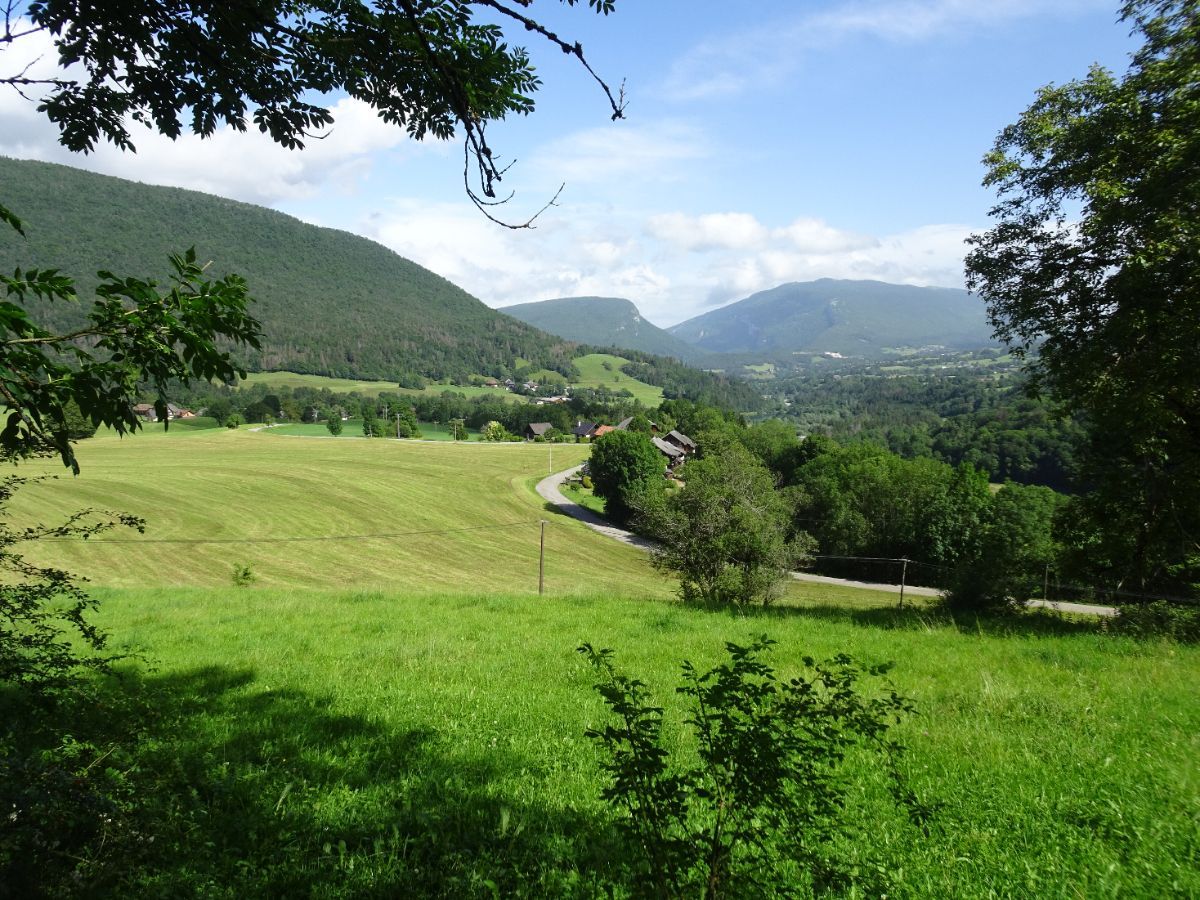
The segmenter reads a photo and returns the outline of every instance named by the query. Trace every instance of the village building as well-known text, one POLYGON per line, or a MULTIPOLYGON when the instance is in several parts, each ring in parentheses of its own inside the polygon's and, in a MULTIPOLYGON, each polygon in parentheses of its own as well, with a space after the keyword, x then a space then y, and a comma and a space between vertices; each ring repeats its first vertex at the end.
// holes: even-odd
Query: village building
POLYGON ((664 440, 681 450, 686 454, 690 455, 695 453, 697 446, 696 442, 686 435, 676 430, 672 430, 665 435, 664 440))
POLYGON ((655 436, 650 439, 656 449, 666 457, 667 461, 667 467, 672 470, 686 458, 684 451, 661 438, 655 436))
POLYGON ((525 440, 533 440, 539 437, 544 437, 548 431, 554 427, 552 423, 546 422, 541 422, 537 423, 531 423, 526 426, 524 433, 525 440))
POLYGON ((591 438, 598 427, 596 423, 587 421, 577 421, 571 433, 577 438, 591 438))

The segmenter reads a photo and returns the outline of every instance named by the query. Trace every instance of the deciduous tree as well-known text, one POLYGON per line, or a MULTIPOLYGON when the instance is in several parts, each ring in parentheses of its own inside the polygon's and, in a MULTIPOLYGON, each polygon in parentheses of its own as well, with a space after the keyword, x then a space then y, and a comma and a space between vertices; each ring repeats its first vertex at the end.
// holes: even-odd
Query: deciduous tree
POLYGON ((683 468, 684 488, 649 510, 649 527, 660 546, 654 551, 654 566, 679 575, 683 600, 711 605, 768 602, 775 598, 789 571, 806 552, 812 552, 814 544, 806 534, 791 542, 787 538, 790 509, 776 488, 773 477, 739 444, 731 443, 717 452, 709 452, 704 458, 691 460, 683 468))
POLYGON ((1041 89, 1034 104, 997 138, 985 183, 999 192, 993 229, 970 239, 974 247, 967 260, 968 285, 985 297, 997 334, 1028 359, 1037 384, 1083 415, 1091 436, 1082 471, 1094 489, 1082 506, 1096 524, 1099 539, 1114 549, 1106 572, 1096 572, 1114 585, 1192 591, 1200 577, 1200 397, 1200 113, 1200 6, 1190 0, 1133 0, 1122 13, 1144 40, 1123 78, 1097 67, 1081 80, 1041 89))
POLYGON ((593 443, 589 463, 589 471, 594 487, 594 493, 604 499, 606 512, 615 522, 624 523, 631 518, 636 508, 646 504, 646 498, 662 491, 665 460, 646 435, 628 431, 615 430, 605 434, 593 443))

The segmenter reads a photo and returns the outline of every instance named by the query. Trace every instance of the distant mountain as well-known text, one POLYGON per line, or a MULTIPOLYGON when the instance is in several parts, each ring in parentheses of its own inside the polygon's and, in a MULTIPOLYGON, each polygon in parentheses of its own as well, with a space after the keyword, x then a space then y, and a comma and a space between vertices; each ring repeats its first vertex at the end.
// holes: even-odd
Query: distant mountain
POLYGON ((520 304, 502 308, 500 311, 547 332, 567 339, 601 347, 614 347, 673 357, 685 362, 697 362, 704 353, 644 319, 635 304, 627 299, 604 297, 572 297, 520 304))
POLYGON ((951 349, 969 349, 995 345, 982 300, 961 289, 906 286, 873 281, 822 279, 816 281, 785 284, 683 322, 669 329, 670 334, 698 348, 715 353, 749 353, 778 356, 802 351, 839 353, 849 356, 877 358, 890 349, 944 347, 951 349))
MULTIPOLYGON (((493 310, 452 283, 376 243, 345 232, 316 227, 274 211, 192 191, 145 185, 50 164, 0 158, 0 201, 25 221, 26 240, 5 226, 0 234, 0 270, 52 267, 76 277, 81 296, 92 294, 99 269, 166 282, 168 254, 194 247, 216 276, 232 272, 246 277, 256 301, 250 311, 262 321, 265 335, 261 352, 246 352, 243 361, 251 367, 346 377, 393 379, 407 371, 433 377, 494 373, 521 357, 535 366, 568 370, 575 347, 493 310)), ((74 304, 46 303, 38 312, 38 320, 51 328, 69 329, 80 323, 83 309, 74 304)))

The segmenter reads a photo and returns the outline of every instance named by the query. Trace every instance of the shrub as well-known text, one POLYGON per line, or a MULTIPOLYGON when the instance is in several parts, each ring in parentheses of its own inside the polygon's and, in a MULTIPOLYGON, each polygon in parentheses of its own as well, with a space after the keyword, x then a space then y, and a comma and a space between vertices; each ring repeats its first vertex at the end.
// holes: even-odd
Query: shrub
POLYGON ((1200 606, 1176 604, 1165 601, 1156 601, 1145 604, 1121 607, 1116 615, 1104 623, 1105 631, 1142 639, 1163 637, 1189 643, 1200 643, 1200 606))
POLYGON ((8 508, 17 490, 34 479, 8 475, 0 479, 0 688, 46 699, 83 690, 83 675, 89 672, 107 672, 113 657, 104 654, 106 637, 88 618, 98 603, 71 574, 56 568, 39 566, 28 562, 18 550, 19 545, 54 538, 87 538, 122 526, 144 531, 144 520, 131 516, 90 509, 78 511, 55 525, 36 524, 27 526, 11 524, 8 508))
MULTIPOLYGON (((886 884, 852 885, 835 861, 835 843, 844 831, 845 808, 850 792, 841 773, 848 753, 861 747, 876 753, 888 764, 895 796, 917 822, 929 814, 903 782, 896 764, 903 747, 888 736, 889 727, 914 710, 910 701, 891 690, 869 700, 856 689, 862 673, 844 654, 822 663, 805 658, 808 675, 782 683, 758 656, 774 642, 764 636, 746 646, 726 644, 731 661, 701 675, 685 661, 678 693, 690 699, 688 722, 696 738, 699 763, 681 763, 664 749, 661 737, 663 709, 653 704, 644 684, 615 670, 611 651, 580 647, 601 677, 596 687, 617 720, 587 733, 607 754, 603 767, 611 779, 601 796, 620 810, 619 827, 635 866, 634 881, 653 897, 738 897, 750 894, 773 895, 794 891, 798 866, 814 892, 883 894, 886 884)), ((884 666, 865 670, 868 676, 881 676, 884 666)))
POLYGON ((234 563, 232 571, 232 581, 235 586, 241 587, 245 587, 251 584, 256 578, 252 568, 248 563, 234 563))

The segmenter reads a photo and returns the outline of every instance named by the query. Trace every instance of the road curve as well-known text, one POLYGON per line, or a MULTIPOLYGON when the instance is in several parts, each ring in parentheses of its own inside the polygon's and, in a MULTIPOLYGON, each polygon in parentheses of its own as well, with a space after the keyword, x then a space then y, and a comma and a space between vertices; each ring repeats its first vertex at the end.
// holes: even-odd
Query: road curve
MULTIPOLYGON (((646 551, 654 550, 655 543, 611 524, 598 515, 567 498, 561 491, 562 484, 582 469, 582 465, 546 476, 535 486, 538 495, 564 513, 582 522, 593 530, 606 536, 646 551)), ((805 572, 790 572, 791 577, 797 581, 826 584, 900 594, 900 585, 886 583, 872 583, 819 575, 805 572)), ((1114 607, 1043 600, 1029 600, 1027 606, 1061 612, 1106 617, 1113 616, 1118 612, 1114 607)), ((911 596, 938 597, 942 593, 939 589, 912 585, 904 587, 904 593, 911 596)))

